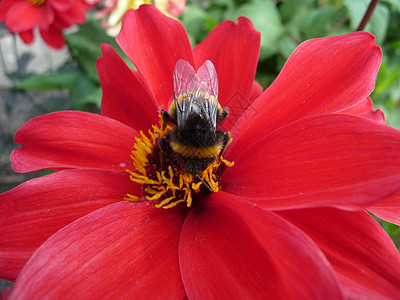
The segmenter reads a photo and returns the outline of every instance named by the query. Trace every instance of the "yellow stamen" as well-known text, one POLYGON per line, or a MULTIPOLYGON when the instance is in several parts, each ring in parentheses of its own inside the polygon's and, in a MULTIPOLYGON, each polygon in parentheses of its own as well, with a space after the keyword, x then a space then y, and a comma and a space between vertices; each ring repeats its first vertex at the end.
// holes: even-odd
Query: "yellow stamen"
POLYGON ((152 195, 159 193, 160 192, 149 187, 146 187, 145 190, 146 192, 152 195))
POLYGON ((165 191, 161 191, 157 193, 151 197, 147 196, 146 195, 146 199, 150 201, 153 200, 159 199, 161 196, 165 194, 165 191))
POLYGON ((198 191, 200 187, 203 182, 201 181, 197 182, 199 183, 192 183, 192 188, 195 192, 199 192, 198 191))
POLYGON ((27 1, 36 6, 39 6, 45 3, 47 1, 45 0, 27 0, 27 1))
MULTIPOLYGON (((140 130, 140 137, 135 137, 135 142, 134 149, 131 154, 135 170, 127 170, 131 180, 139 184, 144 185, 145 199, 149 201, 161 201, 154 206, 166 209, 175 206, 185 201, 188 208, 193 204, 193 195, 210 189, 214 192, 218 192, 220 188, 215 172, 223 165, 230 166, 234 164, 222 158, 222 156, 218 157, 216 161, 208 166, 201 174, 201 181, 197 177, 189 173, 183 172, 177 164, 162 166, 159 160, 160 150, 158 147, 158 139, 166 135, 172 128, 168 126, 164 126, 161 116, 159 126, 153 125, 151 130, 148 131, 150 139, 140 130)), ((136 201, 140 198, 133 195, 127 194, 125 200, 136 201)))
POLYGON ((124 196, 124 200, 132 201, 136 201, 140 198, 134 195, 128 194, 127 194, 125 198, 124 196))
POLYGON ((233 161, 231 162, 228 161, 223 158, 222 159, 222 155, 220 158, 221 162, 223 162, 226 166, 231 167, 235 164, 234 163, 233 161))
POLYGON ((185 199, 182 199, 178 200, 168 205, 162 207, 165 209, 171 208, 175 206, 180 203, 185 202, 185 199))
POLYGON ((186 201, 187 203, 187 207, 190 207, 192 203, 191 191, 190 188, 187 188, 187 193, 185 192, 186 201))
POLYGON ((173 190, 177 190, 181 188, 177 186, 173 183, 174 176, 171 165, 170 167, 169 165, 168 169, 170 178, 168 178, 163 174, 165 173, 164 170, 161 174, 161 177, 164 183, 166 183, 168 187, 169 188, 173 190))
POLYGON ((167 204, 172 201, 172 199, 176 198, 173 196, 170 197, 165 199, 160 203, 156 205, 154 205, 158 208, 159 208, 167 204))

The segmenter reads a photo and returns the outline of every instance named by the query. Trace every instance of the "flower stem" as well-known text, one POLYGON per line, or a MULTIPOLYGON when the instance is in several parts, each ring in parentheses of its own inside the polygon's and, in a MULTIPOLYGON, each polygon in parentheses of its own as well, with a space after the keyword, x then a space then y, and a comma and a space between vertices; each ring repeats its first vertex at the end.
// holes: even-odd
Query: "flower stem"
POLYGON ((356 31, 360 31, 364 30, 364 29, 368 23, 376 7, 379 2, 379 0, 371 0, 371 1, 366 12, 365 12, 364 16, 359 25, 356 31))
POLYGON ((10 79, 14 81, 15 80, 12 76, 9 70, 8 69, 7 65, 5 61, 2 48, 1 43, 0 41, 0 62, 2 67, 4 71, 4 74, 10 79))
POLYGON ((16 34, 12 34, 12 38, 14 51, 16 57, 18 74, 19 79, 23 79, 24 77, 23 66, 22 66, 18 51, 18 49, 16 39, 16 34))

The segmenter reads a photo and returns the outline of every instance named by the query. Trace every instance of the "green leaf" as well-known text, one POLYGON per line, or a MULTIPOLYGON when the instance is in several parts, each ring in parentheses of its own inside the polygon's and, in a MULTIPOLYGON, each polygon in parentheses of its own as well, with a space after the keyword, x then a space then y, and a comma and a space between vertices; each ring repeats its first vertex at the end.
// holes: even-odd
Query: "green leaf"
POLYGON ((357 28, 361 21, 368 7, 369 1, 367 0, 345 0, 344 3, 348 10, 350 18, 350 25, 353 30, 357 28))
POLYGON ((400 129, 400 110, 391 108, 383 104, 377 104, 376 106, 384 112, 385 118, 385 124, 400 129))
POLYGON ((389 3, 389 5, 391 5, 393 10, 398 10, 396 11, 400 12, 400 1, 398 0, 384 0, 383 2, 389 3))
MULTIPOLYGON (((372 16, 365 30, 374 34, 377 39, 378 43, 382 43, 385 38, 389 22, 389 9, 385 6, 381 4, 378 4, 374 11, 372 16)), ((344 3, 348 9, 350 17, 350 25, 353 30, 356 30, 360 23, 368 7, 370 0, 346 0, 344 3)))
POLYGON ((302 12, 306 10, 308 10, 308 6, 309 6, 315 1, 311 0, 301 0, 303 1, 295 0, 286 0, 280 5, 279 9, 281 17, 284 22, 288 22, 292 20, 300 11, 302 12))
POLYGON ((184 14, 181 16, 182 22, 188 34, 190 41, 193 46, 200 42, 208 33, 217 23, 217 21, 213 19, 206 11, 197 6, 192 5, 188 5, 184 14))
POLYGON ((85 106, 88 104, 96 104, 96 106, 100 107, 101 99, 101 89, 98 85, 94 84, 91 80, 82 73, 77 76, 75 83, 74 88, 71 95, 71 104, 73 109, 85 110, 85 106), (100 94, 98 95, 97 92, 98 88, 100 90, 100 94), (94 99, 97 95, 98 97, 94 99))
POLYGON ((277 42, 283 31, 280 17, 276 5, 270 2, 259 0, 253 0, 252 2, 243 4, 233 11, 229 17, 229 19, 235 20, 240 16, 244 16, 248 18, 252 21, 255 28, 257 30, 261 33, 261 41, 260 60, 264 60, 269 57, 273 56, 277 52, 278 48, 277 42))
POLYGON ((31 90, 44 91, 60 89, 65 89, 70 90, 74 88, 74 84, 78 76, 78 73, 67 72, 69 73, 58 73, 46 75, 31 75, 22 80, 13 86, 14 88, 20 90, 31 90))
POLYGON ((311 10, 308 17, 308 24, 307 28, 304 28, 306 33, 305 38, 307 39, 325 36, 328 30, 330 23, 334 18, 336 11, 332 5, 328 4, 320 8, 311 10))
POLYGON ((369 23, 365 29, 375 35, 376 38, 378 43, 382 43, 385 39, 387 30, 388 29, 390 13, 389 10, 386 6, 378 4, 371 18, 369 23))
POLYGON ((81 70, 93 81, 98 83, 99 79, 95 65, 97 60, 101 55, 100 45, 103 43, 111 44, 118 53, 131 68, 132 64, 120 48, 113 37, 108 36, 104 28, 100 27, 99 21, 89 16, 84 24, 78 26, 78 31, 65 35, 67 44, 71 51, 73 58, 75 58, 79 65, 81 70))
POLYGON ((292 40, 287 37, 283 37, 283 38, 279 40, 278 44, 280 53, 282 53, 285 59, 287 59, 296 48, 299 45, 295 43, 292 40))
POLYGON ((102 91, 101 87, 98 87, 85 94, 78 97, 72 99, 72 107, 75 109, 80 110, 84 110, 89 104, 93 104, 97 107, 99 108, 101 103, 102 97, 102 91))
POLYGON ((396 83, 395 82, 399 80, 400 69, 400 65, 393 65, 395 66, 389 68, 384 64, 383 63, 379 72, 380 74, 378 75, 379 81, 377 81, 376 87, 374 93, 379 94, 380 94, 387 90, 392 86, 396 83))

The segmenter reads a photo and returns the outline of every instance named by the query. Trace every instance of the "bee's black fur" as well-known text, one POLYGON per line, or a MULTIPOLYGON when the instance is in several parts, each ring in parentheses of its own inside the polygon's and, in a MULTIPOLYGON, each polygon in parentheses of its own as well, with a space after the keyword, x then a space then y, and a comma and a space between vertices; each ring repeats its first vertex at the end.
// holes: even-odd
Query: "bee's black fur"
POLYGON ((175 141, 181 143, 182 145, 199 148, 202 148, 214 145, 217 142, 216 137, 216 133, 211 122, 207 119, 203 119, 200 115, 196 114, 192 114, 185 123, 185 126, 181 128, 179 127, 174 131, 171 132, 171 141, 175 141))
MULTIPOLYGON (((229 142, 230 136, 227 132, 221 129, 215 131, 213 124, 207 119, 202 118, 199 114, 193 113, 185 123, 184 128, 176 127, 166 135, 159 140, 159 144, 162 151, 165 151, 166 147, 166 143, 172 142, 177 142, 184 146, 201 149, 218 144, 222 146, 222 149, 220 153, 211 153, 209 158, 186 157, 176 153, 177 160, 181 162, 183 169, 187 172, 194 174, 200 174, 206 169, 208 165, 214 162, 217 156, 222 154, 229 142)), ((176 118, 164 110, 162 108, 161 114, 165 123, 172 123, 176 126, 176 118)), ((217 124, 218 124, 225 120, 228 114, 228 111, 224 109, 219 109, 217 116, 217 124)))

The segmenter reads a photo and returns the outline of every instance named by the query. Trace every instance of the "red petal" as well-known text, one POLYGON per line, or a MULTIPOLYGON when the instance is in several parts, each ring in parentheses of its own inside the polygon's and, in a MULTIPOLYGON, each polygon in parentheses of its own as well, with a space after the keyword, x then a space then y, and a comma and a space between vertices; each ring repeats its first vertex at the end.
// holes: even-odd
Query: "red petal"
POLYGON ((47 114, 33 119, 20 128, 15 137, 15 141, 23 146, 14 150, 11 156, 11 162, 15 172, 28 172, 43 169, 84 168, 124 171, 128 168, 133 168, 130 153, 135 136, 137 136, 137 132, 123 124, 103 116, 82 112, 66 111, 47 114))
POLYGON ((65 39, 63 35, 62 30, 57 28, 56 27, 51 25, 46 29, 40 29, 40 32, 41 36, 47 45, 48 45, 55 49, 61 49, 65 44, 65 39))
POLYGON ((31 44, 34 40, 34 37, 33 30, 30 30, 21 32, 18 33, 22 41, 27 44, 31 44))
POLYGON ((69 9, 65 11, 58 11, 56 16, 57 20, 57 24, 58 26, 62 26, 64 28, 70 27, 72 25, 84 23, 86 19, 86 6, 82 1, 76 0, 74 0, 69 9))
POLYGON ((220 192, 213 195, 204 207, 191 210, 185 221, 180 240, 180 265, 185 288, 190 299, 265 299, 267 295, 269 299, 342 299, 341 293, 336 276, 331 267, 321 252, 311 240, 295 227, 273 213, 254 206, 224 192, 220 192))
POLYGON ((1 1, 0 2, 0 21, 1 23, 5 23, 6 22, 7 14, 10 8, 12 8, 15 4, 19 2, 23 2, 25 0, 3 0, 1 1))
POLYGON ((252 102, 253 102, 258 96, 262 94, 263 90, 262 86, 256 81, 254 81, 252 87, 249 98, 251 103, 252 102))
POLYGON ((140 187, 129 180, 127 173, 120 173, 104 171, 82 170, 66 170, 28 181, 14 189, 0 195, 0 225, 2 229, 0 233, 0 277, 14 281, 22 268, 36 249, 47 239, 60 229, 79 218, 93 211, 116 201, 122 201, 126 193, 139 195, 140 187))
POLYGON ((179 209, 165 210, 156 208, 145 203, 119 202, 98 210, 76 221, 55 234, 37 250, 19 275, 10 299, 59 299, 67 295, 72 299, 113 299, 128 298, 147 299, 157 297, 161 299, 182 299, 185 295, 180 274, 178 256, 178 249, 179 237, 184 216, 179 209))
POLYGON ((353 106, 343 110, 337 112, 339 113, 343 113, 357 115, 361 116, 377 121, 384 124, 385 120, 384 113, 379 109, 373 110, 373 104, 372 100, 368 97, 353 106))
POLYGON ((301 44, 290 57, 276 80, 271 85, 250 107, 251 111, 245 114, 232 131, 232 135, 243 139, 243 143, 250 144, 255 135, 259 134, 261 127, 263 132, 270 132, 279 127, 304 117, 320 113, 341 111, 358 103, 369 95, 373 90, 382 55, 381 49, 375 45, 375 38, 369 33, 360 31, 341 36, 332 37, 309 40, 301 44))
POLYGON ((219 82, 219 101, 223 107, 228 107, 230 113, 224 127, 230 128, 243 113, 251 103, 250 98, 250 93, 252 88, 257 66, 260 47, 260 33, 255 30, 250 20, 244 17, 239 17, 237 26, 233 21, 226 21, 218 25, 207 37, 203 42, 194 48, 194 52, 197 66, 202 65, 205 60, 211 60, 215 66, 217 71, 219 82))
POLYGON ((352 213, 330 208, 320 208, 316 209, 290 210, 278 213, 300 228, 317 243, 335 269, 339 274, 346 293, 349 299, 398 299, 400 292, 400 256, 392 241, 375 220, 365 212, 352 213))
POLYGON ((400 188, 400 132, 393 128, 368 119, 345 114, 326 114, 305 118, 283 127, 266 136, 252 136, 253 140, 260 139, 250 144, 234 144, 227 158, 236 162, 234 166, 226 169, 221 182, 223 189, 230 193, 252 198, 264 206, 273 209, 325 206, 333 206, 346 209, 359 209, 389 196, 400 188))
POLYGON ((386 221, 396 224, 400 226, 400 191, 399 191, 392 196, 382 201, 376 203, 369 207, 368 206, 368 211, 369 211, 380 218, 386 221))
POLYGON ((117 38, 118 43, 146 80, 155 98, 164 109, 167 109, 167 104, 173 95, 172 80, 173 71, 176 63, 181 57, 195 67, 193 55, 189 40, 185 30, 181 23, 174 19, 168 18, 152 5, 141 5, 138 10, 128 10, 124 16, 121 31, 117 38))
POLYGON ((27 1, 17 3, 10 8, 7 14, 6 21, 6 25, 11 31, 16 32, 31 30, 37 26, 41 28, 46 28, 53 22, 54 18, 54 11, 46 5, 37 6, 32 4, 27 1))
POLYGON ((64 11, 68 9, 72 6, 73 6, 76 1, 74 0, 46 0, 48 4, 54 8, 55 10, 60 11, 64 11))
POLYGON ((103 55, 98 61, 96 65, 99 75, 103 93, 101 108, 102 115, 115 119, 137 130, 147 130, 153 124, 158 124, 158 119, 159 109, 157 103, 150 94, 146 87, 143 86, 136 76, 126 65, 113 48, 109 45, 103 44, 101 47, 103 55))

